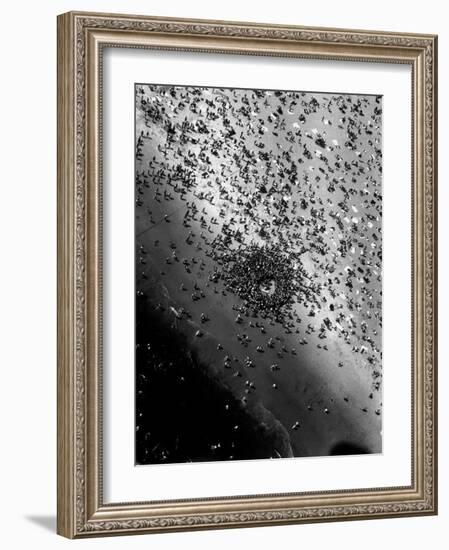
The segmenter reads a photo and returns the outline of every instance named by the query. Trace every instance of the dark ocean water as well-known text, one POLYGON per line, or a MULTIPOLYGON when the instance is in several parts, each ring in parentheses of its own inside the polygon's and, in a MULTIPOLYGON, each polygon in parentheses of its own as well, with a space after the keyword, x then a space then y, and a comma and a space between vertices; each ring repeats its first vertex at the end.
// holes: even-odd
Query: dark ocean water
POLYGON ((190 348, 184 336, 176 330, 151 308, 144 297, 137 301, 136 355, 136 464, 149 464, 223 460, 261 459, 289 456, 289 448, 281 434, 273 427, 254 417, 210 371, 190 348))

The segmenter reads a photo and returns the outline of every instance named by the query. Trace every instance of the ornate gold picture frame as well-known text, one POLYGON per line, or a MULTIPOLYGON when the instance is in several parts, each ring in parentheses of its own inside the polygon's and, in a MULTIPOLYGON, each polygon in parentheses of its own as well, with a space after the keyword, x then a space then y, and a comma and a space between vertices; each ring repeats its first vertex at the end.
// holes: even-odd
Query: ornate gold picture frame
POLYGON ((58 18, 58 533, 69 538, 96 536, 361 519, 437 514, 437 186, 437 37, 432 35, 411 34, 152 17, 70 12, 58 18), (103 371, 103 266, 102 261, 103 225, 102 91, 103 87, 102 58, 105 48, 126 48, 248 56, 262 56, 364 63, 402 64, 411 67, 412 180, 411 229, 412 254, 411 367, 411 484, 403 486, 248 495, 166 500, 154 500, 150 490, 145 502, 105 502, 103 495, 103 371))

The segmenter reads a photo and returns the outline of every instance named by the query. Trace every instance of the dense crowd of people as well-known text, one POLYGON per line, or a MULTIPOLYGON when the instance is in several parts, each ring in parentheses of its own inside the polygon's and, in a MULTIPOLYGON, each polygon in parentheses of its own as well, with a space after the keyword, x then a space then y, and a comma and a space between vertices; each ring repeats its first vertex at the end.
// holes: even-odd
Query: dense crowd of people
MULTIPOLYGON (((207 272, 206 284, 197 280, 193 288, 187 289, 184 282, 179 283, 180 292, 189 290, 192 302, 202 301, 204 308, 196 322, 201 326, 195 335, 200 339, 210 318, 207 308, 207 295, 212 292, 231 292, 241 300, 235 315, 236 337, 243 346, 250 348, 250 330, 260 330, 262 319, 278 327, 279 333, 296 334, 298 345, 308 345, 312 339, 321 350, 327 350, 327 339, 338 339, 354 354, 359 354, 360 366, 371 370, 373 392, 381 388, 382 266, 382 206, 381 97, 349 94, 191 87, 168 85, 136 85, 136 110, 139 130, 136 137, 136 210, 145 227, 137 236, 138 243, 137 266, 141 267, 150 246, 164 248, 165 264, 159 271, 163 277, 174 263, 181 262, 186 273, 207 272), (152 228, 171 223, 181 204, 183 215, 178 237, 170 242, 150 239, 152 228), (191 253, 179 252, 187 246, 191 253), (243 336, 240 325, 247 327, 243 336)), ((256 354, 276 345, 272 334, 267 334, 265 345, 255 348, 256 354)), ((175 310, 177 318, 193 318, 188 306, 175 310)), ((281 349, 272 370, 280 369, 283 354, 281 349)), ((229 357, 224 363, 228 369, 232 362, 229 357)))

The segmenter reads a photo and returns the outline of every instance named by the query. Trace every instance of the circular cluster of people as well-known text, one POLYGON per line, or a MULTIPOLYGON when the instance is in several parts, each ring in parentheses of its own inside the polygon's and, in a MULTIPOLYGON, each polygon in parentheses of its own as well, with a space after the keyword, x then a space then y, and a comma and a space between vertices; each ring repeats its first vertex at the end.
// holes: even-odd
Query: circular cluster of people
POLYGON ((292 303, 300 287, 294 266, 289 256, 283 253, 273 246, 265 246, 251 245, 246 249, 227 252, 219 257, 223 262, 223 267, 220 273, 227 289, 235 293, 244 300, 245 306, 252 311, 253 315, 261 314, 267 317, 282 321, 283 313, 292 303))

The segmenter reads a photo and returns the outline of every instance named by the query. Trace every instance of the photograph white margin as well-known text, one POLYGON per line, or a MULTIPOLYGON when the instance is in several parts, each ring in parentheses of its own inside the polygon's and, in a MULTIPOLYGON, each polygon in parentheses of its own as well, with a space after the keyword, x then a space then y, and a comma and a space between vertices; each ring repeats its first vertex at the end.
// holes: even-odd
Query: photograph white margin
POLYGON ((103 494, 105 503, 198 498, 400 486, 409 485, 411 481, 411 124, 411 77, 409 65, 310 60, 302 59, 105 48, 103 67, 103 198, 104 239, 103 382, 103 494), (134 113, 134 86, 137 82, 275 89, 383 95, 383 454, 372 455, 140 466, 134 465, 134 113))

